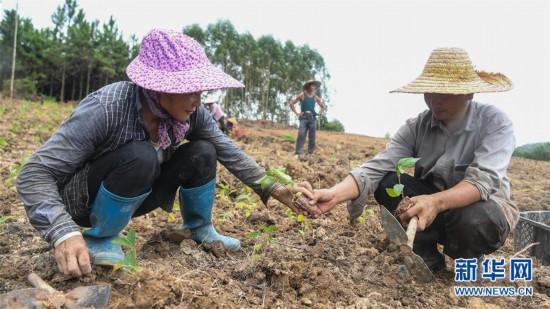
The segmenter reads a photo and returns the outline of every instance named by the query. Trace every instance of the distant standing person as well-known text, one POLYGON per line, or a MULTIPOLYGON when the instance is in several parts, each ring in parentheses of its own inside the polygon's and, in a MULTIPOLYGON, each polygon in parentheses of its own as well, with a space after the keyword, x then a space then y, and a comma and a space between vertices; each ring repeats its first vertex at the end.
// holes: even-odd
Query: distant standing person
POLYGON ((308 149, 308 154, 313 154, 316 145, 317 115, 315 108, 316 103, 320 106, 320 114, 322 115, 326 109, 326 105, 320 97, 315 94, 321 84, 319 81, 309 80, 304 84, 303 89, 304 91, 293 98, 289 104, 291 109, 299 118, 299 128, 295 154, 299 156, 302 154, 305 141, 307 135, 309 136, 308 149), (296 112, 295 104, 300 102, 300 113, 296 112))
POLYGON ((229 130, 225 123, 225 119, 226 115, 225 114, 218 103, 221 101, 221 95, 218 91, 210 94, 205 98, 205 104, 213 118, 218 123, 220 128, 225 135, 229 134, 229 130))

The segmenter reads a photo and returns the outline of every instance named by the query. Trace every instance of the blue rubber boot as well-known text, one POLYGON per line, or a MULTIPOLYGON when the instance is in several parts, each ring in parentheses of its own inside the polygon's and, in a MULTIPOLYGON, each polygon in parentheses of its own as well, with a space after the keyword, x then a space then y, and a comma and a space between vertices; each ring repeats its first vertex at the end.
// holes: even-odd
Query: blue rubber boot
POLYGON ((151 191, 145 193, 136 197, 127 198, 116 195, 108 191, 102 183, 93 203, 91 207, 90 221, 93 228, 84 231, 83 235, 87 245, 93 265, 113 265, 125 257, 120 245, 110 242, 116 238, 129 222, 133 214, 138 207, 145 199, 151 191))
POLYGON ((211 243, 215 241, 220 241, 227 250, 236 251, 240 249, 240 240, 231 237, 220 235, 214 228, 212 222, 212 214, 215 189, 215 179, 202 186, 188 189, 180 188, 179 194, 180 198, 180 206, 181 212, 184 222, 181 229, 189 229, 191 232, 191 238, 199 244, 206 243, 211 243))

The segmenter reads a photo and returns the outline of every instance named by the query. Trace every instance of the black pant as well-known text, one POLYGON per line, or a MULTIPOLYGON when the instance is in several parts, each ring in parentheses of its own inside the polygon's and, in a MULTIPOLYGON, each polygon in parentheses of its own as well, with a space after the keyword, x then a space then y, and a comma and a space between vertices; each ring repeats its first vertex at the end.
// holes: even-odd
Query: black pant
POLYGON ((316 139, 317 123, 316 116, 310 113, 306 113, 299 118, 299 125, 298 136, 296 142, 296 149, 295 153, 299 155, 302 154, 304 145, 305 144, 306 136, 308 137, 308 153, 311 154, 313 153, 316 147, 316 139))
MULTIPOLYGON (((90 201, 94 200, 102 182, 108 191, 123 197, 134 197, 148 191, 152 187, 152 192, 134 213, 134 217, 142 215, 168 203, 172 203, 177 189, 181 186, 188 188, 198 187, 211 181, 216 175, 217 156, 214 146, 208 141, 200 140, 181 145, 170 159, 161 165, 158 163, 157 152, 149 142, 139 141, 128 143, 111 152, 104 155, 93 162, 88 175, 88 192, 90 201)), ((90 226, 89 218, 75 219, 80 226, 90 226)))
MULTIPOLYGON (((510 231, 504 212, 496 202, 490 200, 477 202, 465 207, 448 210, 439 214, 431 225, 425 230, 416 234, 414 245, 416 254, 422 254, 416 251, 417 246, 421 250, 427 246, 436 246, 438 242, 444 246, 444 253, 453 258, 470 258, 494 252, 503 245, 510 231)), ((397 183, 396 173, 388 173, 380 183, 374 195, 377 202, 387 208, 390 212, 394 212, 401 198, 390 198, 384 189, 392 186, 397 183)), ((405 185, 405 195, 411 197, 426 194, 432 194, 438 191, 433 185, 423 180, 404 174, 401 178, 401 183, 405 185)))

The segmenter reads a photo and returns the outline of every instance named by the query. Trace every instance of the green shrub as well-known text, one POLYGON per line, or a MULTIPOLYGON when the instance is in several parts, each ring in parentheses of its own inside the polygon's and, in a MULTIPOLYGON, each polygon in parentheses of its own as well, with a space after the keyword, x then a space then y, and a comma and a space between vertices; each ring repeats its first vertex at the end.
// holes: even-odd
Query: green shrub
POLYGON ((341 132, 345 132, 345 130, 344 126, 340 121, 336 119, 331 121, 328 121, 327 116, 323 115, 320 120, 320 128, 321 130, 330 131, 341 132))
POLYGON ((550 142, 543 143, 539 143, 527 144, 516 148, 513 155, 519 157, 536 160, 546 161, 550 161, 550 142))
MULTIPOLYGON (((32 100, 36 99, 37 91, 36 85, 36 81, 30 78, 23 78, 21 79, 15 79, 14 84, 14 97, 19 99, 32 100)), ((10 80, 4 80, 2 87, 2 92, 4 96, 9 97, 10 95, 10 80)))

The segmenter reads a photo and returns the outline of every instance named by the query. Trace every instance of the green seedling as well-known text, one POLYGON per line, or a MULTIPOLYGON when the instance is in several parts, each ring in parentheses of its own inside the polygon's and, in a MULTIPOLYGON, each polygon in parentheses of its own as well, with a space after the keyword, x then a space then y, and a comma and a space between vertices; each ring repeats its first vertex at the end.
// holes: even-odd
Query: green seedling
POLYGON ((272 168, 267 171, 265 176, 258 181, 256 182, 260 184, 262 189, 265 189, 277 182, 283 185, 294 185, 294 180, 293 182, 292 177, 287 174, 286 173, 286 169, 281 167, 282 168, 272 168))
POLYGON ((360 224, 365 224, 366 221, 369 216, 372 215, 373 211, 371 208, 366 208, 361 215, 361 216, 357 218, 357 222, 360 224))
POLYGON ((228 212, 221 210, 220 210, 216 212, 216 224, 220 225, 225 223, 226 222, 230 219, 230 215, 228 212))
POLYGON ((126 236, 120 235, 112 241, 114 244, 118 244, 125 248, 126 250, 124 259, 121 260, 114 265, 115 270, 121 269, 128 273, 136 273, 140 271, 140 269, 137 263, 136 240, 136 233, 134 229, 130 229, 126 236))
POLYGON ((296 141, 296 139, 294 135, 290 133, 286 133, 282 135, 282 141, 286 142, 295 143, 296 141))
POLYGON ((296 222, 300 225, 300 230, 299 228, 298 232, 302 237, 304 237, 306 232, 310 229, 310 223, 306 216, 302 214, 300 214, 296 215, 291 209, 287 209, 287 217, 291 220, 292 220, 296 222))
POLYGON ((256 231, 250 232, 247 236, 252 239, 256 240, 253 250, 253 257, 256 258, 260 257, 267 248, 272 248, 278 246, 278 239, 273 235, 277 230, 277 225, 263 225, 256 231))
POLYGON ((236 191, 229 186, 231 185, 221 182, 217 184, 218 189, 216 197, 219 199, 224 200, 230 199, 229 198, 230 194, 234 193, 236 191))
POLYGON ((8 146, 8 143, 6 139, 2 137, 0 137, 0 150, 2 150, 8 146))
POLYGON ((178 201, 175 201, 174 205, 173 206, 172 210, 167 216, 167 221, 168 223, 172 223, 172 222, 176 221, 176 217, 175 216, 180 213, 180 205, 178 201))
POLYGON ((31 155, 27 154, 26 153, 20 162, 16 162, 11 168, 10 166, 9 174, 8 178, 6 180, 6 184, 11 190, 16 191, 15 184, 16 179, 21 169, 27 162, 30 156, 31 155))
POLYGON ((405 158, 401 158, 398 162, 396 166, 396 172, 398 183, 391 188, 386 188, 387 194, 391 197, 398 197, 401 195, 404 199, 404 185, 402 184, 400 179, 402 174, 404 174, 406 169, 414 167, 419 158, 407 157, 405 158))
POLYGON ((0 215, 0 231, 4 229, 5 225, 9 220, 13 219, 13 216, 8 216, 0 215))
POLYGON ((245 217, 249 217, 255 209, 257 206, 258 201, 252 193, 253 191, 249 187, 243 186, 240 191, 239 195, 236 198, 236 205, 235 207, 244 211, 245 217))
POLYGON ((18 121, 13 121, 15 122, 12 122, 9 128, 9 130, 12 134, 17 135, 22 132, 23 129, 21 125, 18 121))
POLYGON ((297 221, 300 225, 300 230, 299 228, 298 232, 302 237, 304 237, 306 232, 310 229, 310 222, 304 215, 300 214, 299 213, 296 217, 296 223, 297 221))
MULTIPOLYGON (((279 183, 285 186, 293 187, 295 184, 291 176, 286 173, 286 168, 272 168, 267 171, 265 176, 255 183, 260 183, 262 190, 268 188, 274 184, 279 183)), ((289 205, 290 203, 294 205, 295 208, 299 209, 303 209, 305 205, 309 203, 308 199, 300 192, 296 192, 291 196, 285 197, 285 204, 289 205)))

